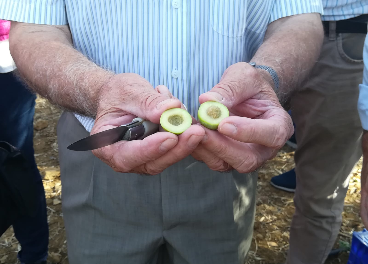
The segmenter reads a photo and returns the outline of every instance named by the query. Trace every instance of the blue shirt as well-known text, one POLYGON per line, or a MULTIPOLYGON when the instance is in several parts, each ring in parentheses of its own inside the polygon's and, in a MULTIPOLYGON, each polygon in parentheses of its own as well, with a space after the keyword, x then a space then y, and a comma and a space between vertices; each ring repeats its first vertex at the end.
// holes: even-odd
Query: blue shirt
POLYGON ((327 21, 334 21, 343 20, 359 16, 363 14, 368 14, 368 0, 323 0, 324 14, 322 17, 322 20, 327 21))
MULTIPOLYGON (((198 107, 198 96, 208 91, 219 82, 224 71, 231 65, 238 62, 248 62, 253 56, 262 43, 268 24, 280 18, 292 15, 313 12, 322 13, 322 2, 318 0, 164 0, 112 0, 106 1, 90 0, 0 0, 0 18, 22 22, 58 25, 69 24, 75 48, 100 66, 116 73, 137 73, 149 81, 153 87, 164 85, 187 106, 189 112, 196 118, 198 107)), ((77 115, 77 117, 88 131, 93 127, 93 119, 77 115)))

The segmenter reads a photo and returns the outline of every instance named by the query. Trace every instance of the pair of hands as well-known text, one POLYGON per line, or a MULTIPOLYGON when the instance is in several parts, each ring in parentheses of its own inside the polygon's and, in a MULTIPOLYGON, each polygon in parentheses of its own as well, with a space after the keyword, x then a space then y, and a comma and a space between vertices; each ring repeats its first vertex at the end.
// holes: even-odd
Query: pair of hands
MULTIPOLYGON (((92 152, 116 171, 121 172, 130 172, 153 175, 157 174, 191 154, 195 158, 206 163, 209 168, 216 171, 226 171, 234 169, 242 173, 250 172, 256 169, 269 159, 275 156, 278 150, 293 133, 293 128, 291 118, 281 106, 269 82, 265 80, 260 72, 246 63, 238 63, 231 66, 225 71, 219 83, 208 92, 203 94, 199 98, 199 102, 216 101, 223 103, 233 115, 223 120, 216 131, 209 130, 197 124, 193 125, 183 133, 178 136, 168 132, 158 132, 142 140, 130 141, 122 141, 106 147, 95 150, 92 152)), ((95 124, 91 132, 93 134, 130 122, 136 116, 158 123, 162 113, 168 109, 182 106, 181 102, 172 96, 168 89, 164 86, 159 86, 154 89, 148 81, 136 74, 119 74, 113 76, 100 91, 98 109, 95 124)))

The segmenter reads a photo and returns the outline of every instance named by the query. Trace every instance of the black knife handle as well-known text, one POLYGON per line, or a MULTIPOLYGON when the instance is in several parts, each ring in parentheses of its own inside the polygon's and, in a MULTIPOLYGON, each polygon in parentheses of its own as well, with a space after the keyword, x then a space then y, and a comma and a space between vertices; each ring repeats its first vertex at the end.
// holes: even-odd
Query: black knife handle
POLYGON ((139 118, 136 118, 132 121, 142 121, 142 123, 140 125, 130 128, 124 137, 124 140, 133 140, 142 139, 154 133, 158 132, 159 128, 159 125, 151 122, 149 121, 143 120, 139 118))

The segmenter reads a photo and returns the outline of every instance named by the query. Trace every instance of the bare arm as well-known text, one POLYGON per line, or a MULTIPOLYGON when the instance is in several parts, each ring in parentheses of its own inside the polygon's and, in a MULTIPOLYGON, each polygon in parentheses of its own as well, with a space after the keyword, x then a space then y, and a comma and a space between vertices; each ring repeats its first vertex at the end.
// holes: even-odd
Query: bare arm
MULTIPOLYGON (((73 48, 70 31, 66 26, 52 26, 17 23, 12 23, 10 39, 11 52, 21 75, 34 90, 47 98, 53 103, 75 112, 96 118, 92 134, 130 122, 136 116, 158 123, 162 112, 170 108, 181 107, 180 101, 170 96, 167 87, 160 86, 154 89, 148 81, 136 74, 128 73, 114 74, 96 65, 73 48)), ((198 126, 193 126, 179 136, 166 132, 158 132, 144 139, 126 142, 122 141, 93 151, 95 155, 117 171, 122 172, 132 172, 148 174, 156 174, 189 155, 196 147, 204 136, 204 130, 198 126)))
MULTIPOLYGON (((270 24, 266 33, 264 42, 258 50, 252 60, 261 65, 266 65, 272 67, 278 74, 280 81, 280 88, 276 92, 281 104, 285 103, 292 91, 298 88, 303 80, 307 77, 310 71, 317 60, 319 55, 323 40, 323 28, 319 14, 302 14, 283 18, 275 21, 270 24)), ((267 72, 261 71, 263 76, 273 85, 272 80, 267 72)))
POLYGON ((68 26, 55 26, 28 24, 12 22, 10 36, 10 46, 11 52, 21 76, 34 91, 49 99, 52 102, 64 108, 92 117, 96 116, 100 89, 109 79, 113 74, 99 67, 73 48, 71 36, 68 26))

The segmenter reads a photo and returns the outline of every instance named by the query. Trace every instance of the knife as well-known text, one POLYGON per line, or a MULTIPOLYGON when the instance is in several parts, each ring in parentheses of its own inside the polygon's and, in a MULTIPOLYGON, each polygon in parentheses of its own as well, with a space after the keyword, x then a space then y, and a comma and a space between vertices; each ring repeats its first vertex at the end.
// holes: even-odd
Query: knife
POLYGON ((75 142, 67 147, 69 150, 78 151, 85 151, 92 150, 107 146, 123 140, 128 141, 135 140, 139 140, 144 138, 152 134, 157 132, 159 129, 159 125, 143 119, 139 118, 134 118, 131 123, 125 124, 118 127, 100 132, 87 137, 75 142))

